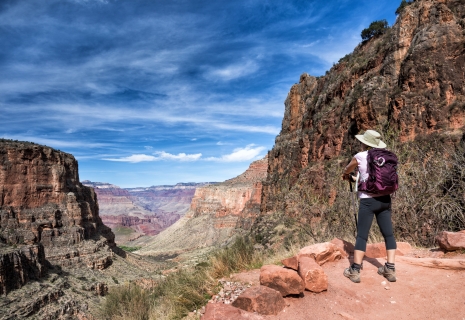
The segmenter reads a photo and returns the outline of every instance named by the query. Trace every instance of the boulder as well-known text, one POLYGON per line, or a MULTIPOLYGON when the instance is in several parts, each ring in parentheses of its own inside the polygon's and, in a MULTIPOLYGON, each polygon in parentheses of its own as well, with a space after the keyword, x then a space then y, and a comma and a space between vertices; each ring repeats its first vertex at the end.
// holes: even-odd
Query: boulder
POLYGON ((436 241, 441 248, 447 251, 452 251, 465 249, 465 230, 463 230, 459 232, 450 232, 444 231, 438 234, 436 238, 436 241))
MULTIPOLYGON (((275 315, 285 308, 285 303, 283 298, 280 292, 271 288, 264 286, 258 286, 249 288, 242 293, 232 304, 233 306, 249 312, 256 312, 260 314, 267 315, 275 315)), ((228 318, 222 318, 225 319, 230 319, 228 318)))
POLYGON ((205 312, 201 319, 204 320, 226 320, 224 319, 233 320, 242 320, 246 319, 251 320, 264 320, 265 318, 257 314, 252 313, 242 310, 231 305, 219 303, 208 303, 206 307, 205 312))
POLYGON ((281 261, 282 264, 286 267, 297 271, 298 269, 298 258, 297 256, 293 256, 293 257, 288 258, 281 261))
POLYGON ((299 260, 299 274, 304 281, 305 287, 307 290, 318 293, 327 290, 328 286, 328 279, 322 267, 317 263, 315 261, 312 257, 301 257, 299 260))
POLYGON ((260 285, 266 286, 270 288, 274 289, 280 292, 283 297, 288 295, 295 294, 301 294, 304 290, 304 282, 297 272, 294 270, 281 267, 274 265, 265 265, 260 270, 260 285))
POLYGON ((354 253, 354 244, 351 243, 347 241, 343 240, 339 238, 335 238, 329 242, 335 245, 339 248, 343 250, 348 255, 350 255, 354 253))
MULTIPOLYGON (((367 257, 374 258, 384 258, 388 255, 387 254, 385 246, 385 243, 376 243, 374 244, 368 244, 366 250, 365 254, 367 257)), ((411 251, 411 246, 409 243, 405 242, 397 242, 397 244, 396 255, 401 256, 405 255, 406 254, 411 251)))
POLYGON ((319 265, 323 265, 324 263, 339 260, 348 256, 346 252, 342 249, 334 244, 329 242, 320 243, 305 247, 300 250, 298 254, 299 266, 300 271, 300 259, 303 257, 309 257, 314 259, 319 265))

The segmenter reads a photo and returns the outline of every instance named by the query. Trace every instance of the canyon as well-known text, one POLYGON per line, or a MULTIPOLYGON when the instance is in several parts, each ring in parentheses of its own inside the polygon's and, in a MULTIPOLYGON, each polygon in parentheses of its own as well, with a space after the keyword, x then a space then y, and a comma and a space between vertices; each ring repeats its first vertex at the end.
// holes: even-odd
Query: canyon
POLYGON ((93 188, 98 198, 100 216, 104 224, 111 228, 115 235, 115 242, 120 245, 130 245, 132 241, 144 236, 154 236, 174 223, 187 212, 197 187, 208 185, 214 183, 179 183, 175 185, 168 185, 134 188, 123 188, 107 183, 84 180, 81 184, 93 188))
POLYGON ((78 163, 72 155, 44 146, 31 143, 0 139, 0 319, 14 319, 34 316, 38 318, 55 319, 61 317, 78 317, 85 318, 91 306, 95 307, 99 302, 98 296, 103 295, 108 289, 107 284, 121 280, 138 278, 146 275, 151 266, 139 267, 144 261, 131 262, 130 258, 115 245, 113 233, 110 228, 104 225, 99 215, 97 197, 94 189, 82 185, 79 180, 78 163))
MULTIPOLYGON (((174 186, 123 189, 108 183, 86 181, 80 182, 77 162, 72 155, 44 146, 4 139, 0 140, 0 318, 11 319, 32 316, 53 319, 65 316, 86 318, 90 310, 98 305, 110 285, 141 279, 152 281, 161 277, 157 257, 167 257, 180 262, 179 257, 197 251, 200 256, 212 249, 228 245, 238 235, 250 235, 264 247, 290 245, 301 235, 316 241, 330 232, 350 234, 351 220, 342 220, 343 215, 351 209, 338 174, 358 148, 354 135, 370 128, 385 133, 383 138, 389 146, 406 145, 415 141, 439 141, 441 145, 459 146, 464 140, 465 106, 465 5, 459 0, 423 0, 410 3, 398 17, 396 23, 382 34, 359 44, 352 53, 344 57, 323 76, 315 77, 304 73, 290 91, 286 100, 281 132, 265 158, 253 162, 243 174, 224 182, 212 184, 181 183, 174 186), (121 251, 116 244, 140 247, 136 254, 121 251), (338 223, 344 230, 333 229, 338 223)), ((432 224, 420 215, 418 233, 428 233, 432 224)), ((396 229, 402 236, 410 233, 396 229)))
POLYGON ((262 181, 266 178, 268 158, 265 158, 252 162, 247 170, 239 176, 217 184, 200 187, 196 189, 189 209, 183 217, 170 227, 148 241, 140 240, 134 241, 134 245, 143 247, 135 253, 152 256, 170 253, 178 254, 202 249, 215 248, 229 242, 236 235, 250 229, 255 220, 259 215, 261 199, 262 181))

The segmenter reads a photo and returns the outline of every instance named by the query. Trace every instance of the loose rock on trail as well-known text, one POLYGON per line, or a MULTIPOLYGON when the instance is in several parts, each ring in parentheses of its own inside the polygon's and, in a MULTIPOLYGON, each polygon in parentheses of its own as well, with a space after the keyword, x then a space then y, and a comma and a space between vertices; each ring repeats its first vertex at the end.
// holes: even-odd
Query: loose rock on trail
MULTIPOLYGON (((465 296, 464 292, 465 276, 465 268, 458 270, 451 270, 435 268, 433 263, 428 267, 411 264, 411 259, 420 262, 427 260, 444 262, 442 263, 464 261, 465 257, 464 253, 446 254, 445 258, 435 259, 431 258, 436 252, 425 250, 415 250, 396 261, 397 282, 389 282, 377 273, 377 268, 385 263, 385 258, 369 258, 365 259, 361 273, 361 283, 357 284, 344 277, 342 271, 352 262, 348 258, 326 263, 322 266, 328 277, 328 290, 320 293, 305 292, 299 296, 285 297, 285 308, 276 315, 260 315, 265 319, 287 320, 328 319, 439 319, 465 319, 465 296)), ((231 275, 231 281, 249 283, 253 286, 258 286, 260 273, 259 269, 231 275)))

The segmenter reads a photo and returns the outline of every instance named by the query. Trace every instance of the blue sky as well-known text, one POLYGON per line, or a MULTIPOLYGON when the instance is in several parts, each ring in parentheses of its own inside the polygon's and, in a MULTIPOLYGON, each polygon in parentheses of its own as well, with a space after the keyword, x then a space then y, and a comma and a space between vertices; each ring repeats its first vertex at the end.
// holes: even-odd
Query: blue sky
POLYGON ((344 55, 351 52, 360 41, 360 32, 374 20, 385 19, 392 25, 395 20, 395 10, 401 1, 370 1, 234 0, 228 1, 176 0, 0 0, 0 137, 44 144, 72 154, 78 159, 81 180, 108 182, 124 187, 148 186, 184 182, 224 181, 243 172, 253 160, 263 157, 272 147, 281 125, 285 99, 290 88, 304 72, 319 77, 344 55))

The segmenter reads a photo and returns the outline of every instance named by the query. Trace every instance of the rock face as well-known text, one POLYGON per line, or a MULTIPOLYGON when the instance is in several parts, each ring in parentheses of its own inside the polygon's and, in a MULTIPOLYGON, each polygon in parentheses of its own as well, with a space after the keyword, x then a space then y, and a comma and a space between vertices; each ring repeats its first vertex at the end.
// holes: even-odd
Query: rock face
POLYGON ((37 280, 46 274, 46 262, 45 258, 44 247, 40 244, 25 246, 19 249, 14 249, 0 244, 0 295, 6 294, 12 290, 21 288, 24 285, 30 280, 37 280))
POLYGON ((93 189, 83 186, 79 181, 77 162, 72 155, 47 147, 24 142, 14 142, 10 140, 0 140, 0 241, 2 256, 0 263, 0 288, 4 287, 5 293, 10 289, 24 283, 27 279, 40 277, 43 273, 44 259, 51 263, 66 266, 86 265, 92 268, 103 268, 110 264, 112 255, 110 248, 114 246, 114 236, 110 229, 103 224, 99 216, 97 199, 93 189), (12 250, 12 246, 19 246, 19 250, 12 250), (10 267, 13 262, 14 268, 10 267))
POLYGON ((465 4, 458 0, 421 0, 408 5, 398 17, 396 23, 383 35, 360 44, 353 53, 343 58, 328 71, 326 75, 318 78, 303 74, 299 82, 292 87, 285 102, 285 111, 281 131, 276 139, 274 148, 269 152, 268 176, 263 185, 261 213, 282 211, 291 216, 295 214, 295 207, 291 199, 286 198, 282 190, 297 188, 303 192, 308 187, 331 202, 335 196, 325 182, 323 161, 334 159, 339 156, 350 157, 356 142, 354 135, 367 129, 386 128, 398 133, 401 142, 409 141, 417 137, 435 133, 447 133, 453 139, 460 140, 465 122, 465 74, 465 57, 463 44, 465 40, 465 4))
POLYGON ((218 245, 226 241, 238 232, 249 229, 256 218, 259 214, 260 210, 262 183, 266 176, 267 171, 267 157, 260 160, 253 162, 245 172, 237 177, 218 184, 197 188, 189 210, 182 218, 169 228, 155 237, 149 244, 145 243, 143 248, 137 252, 141 254, 153 254, 157 252, 163 252, 187 250, 218 245))

